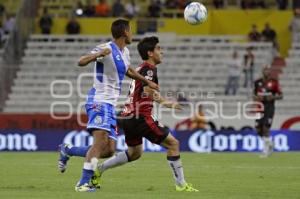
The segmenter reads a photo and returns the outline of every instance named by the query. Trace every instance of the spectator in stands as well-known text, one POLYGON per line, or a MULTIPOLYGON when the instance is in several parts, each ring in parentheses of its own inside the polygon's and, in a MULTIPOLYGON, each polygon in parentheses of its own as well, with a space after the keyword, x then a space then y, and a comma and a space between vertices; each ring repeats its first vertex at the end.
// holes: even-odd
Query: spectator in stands
POLYGON ((177 101, 179 104, 182 103, 188 102, 188 100, 185 96, 185 93, 181 91, 179 89, 176 91, 176 95, 177 101))
POLYGON ((251 42, 257 42, 261 40, 261 34, 257 31, 257 27, 254 23, 252 26, 252 29, 248 35, 248 40, 251 42))
POLYGON ((191 0, 179 0, 178 5, 179 9, 183 10, 183 8, 184 10, 186 6, 191 3, 191 0))
POLYGON ((230 62, 229 60, 228 67, 229 67, 227 84, 226 83, 225 91, 225 95, 231 94, 230 93, 231 89, 232 90, 232 94, 235 95, 236 95, 237 90, 239 86, 239 84, 240 72, 242 67, 242 63, 238 56, 238 53, 235 51, 234 51, 232 56, 232 60, 230 62))
POLYGON ((293 0, 292 4, 292 8, 295 9, 299 9, 300 7, 300 1, 298 0, 293 0))
POLYGON ((5 13, 5 8, 3 4, 1 2, 0 5, 0 17, 2 17, 5 13))
POLYGON ((254 81, 253 77, 254 65, 255 57, 253 53, 252 52, 252 48, 250 47, 247 48, 247 52, 244 56, 244 64, 243 68, 244 76, 244 88, 247 88, 249 82, 251 89, 253 86, 253 81, 254 81))
POLYGON ((8 19, 5 21, 3 29, 4 29, 4 33, 7 34, 9 34, 13 29, 15 25, 15 14, 8 14, 8 18, 7 16, 8 19))
POLYGON ((94 17, 95 15, 95 7, 91 2, 91 0, 87 0, 87 3, 85 7, 84 8, 83 12, 84 16, 89 17, 94 17))
POLYGON ((156 18, 160 16, 161 8, 161 4, 159 0, 151 0, 151 2, 148 8, 148 13, 149 17, 153 17, 156 18))
POLYGON ((99 0, 99 2, 96 6, 95 8, 96 16, 104 17, 108 17, 110 13, 110 7, 107 3, 106 0, 99 0))
POLYGON ((262 8, 266 8, 266 5, 264 0, 242 0, 241 3, 241 8, 244 9, 253 9, 262 8))
POLYGON ((53 24, 52 19, 52 18, 48 13, 48 9, 45 7, 43 11, 43 14, 41 18, 40 19, 39 23, 41 30, 42 34, 51 34, 51 29, 53 24))
POLYGON ((165 7, 168 9, 175 9, 179 7, 179 1, 177 0, 167 0, 165 3, 165 7))
POLYGON ((299 37, 300 33, 300 11, 299 9, 295 9, 294 12, 294 16, 290 23, 289 28, 289 29, 292 34, 292 38, 293 42, 299 42, 300 40, 300 35, 299 37))
POLYGON ((3 47, 4 39, 3 40, 4 31, 2 27, 2 24, 0 20, 0 48, 2 48, 3 47))
POLYGON ((264 41, 271 42, 275 42, 273 41, 276 40, 276 34, 275 30, 274 30, 270 27, 269 23, 266 23, 265 26, 264 30, 263 30, 261 35, 262 35, 263 42, 264 41))
POLYGON ((116 0, 112 7, 112 16, 115 17, 120 17, 124 15, 124 10, 125 12, 124 6, 121 2, 120 0, 116 0))
POLYGON ((242 4, 240 4, 242 9, 249 9, 250 5, 250 0, 242 0, 241 3, 242 4))
POLYGON ((205 117, 204 110, 203 112, 203 107, 204 106, 200 105, 196 108, 198 109, 196 114, 191 119, 191 124, 190 128, 193 130, 200 129, 206 129, 206 125, 207 123, 205 117))
POLYGON ((288 0, 277 0, 278 9, 281 10, 286 10, 288 4, 288 0))
POLYGON ((135 2, 135 0, 131 0, 131 1, 127 3, 125 7, 126 13, 126 17, 130 19, 136 17, 138 14, 140 9, 138 5, 135 2))
POLYGON ((275 57, 279 49, 279 45, 277 41, 277 38, 275 30, 270 27, 269 23, 266 23, 265 26, 264 30, 262 32, 262 37, 263 41, 270 42, 272 42, 274 51, 274 55, 275 57))
POLYGON ((265 9, 266 7, 266 5, 265 0, 253 0, 254 8, 258 8, 265 9))
POLYGON ((80 28, 81 28, 79 23, 78 22, 75 17, 72 17, 69 21, 66 27, 66 32, 69 34, 80 34, 80 28))
POLYGON ((224 8, 224 1, 222 0, 213 0, 213 4, 216 9, 219 9, 224 8))

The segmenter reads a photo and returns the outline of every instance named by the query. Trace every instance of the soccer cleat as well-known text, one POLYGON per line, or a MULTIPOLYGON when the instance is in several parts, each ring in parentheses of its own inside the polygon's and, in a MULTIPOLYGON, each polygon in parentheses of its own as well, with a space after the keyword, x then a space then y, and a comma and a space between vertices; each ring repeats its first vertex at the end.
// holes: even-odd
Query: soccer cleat
MULTIPOLYGON (((97 168, 95 172, 94 170, 94 175, 92 176, 91 181, 92 186, 93 186, 98 189, 100 189, 101 185, 101 176, 102 174, 99 168, 97 168)), ((101 165, 100 166, 101 168, 101 165)))
POLYGON ((188 183, 185 183, 185 184, 181 186, 177 185, 176 186, 176 191, 182 192, 180 191, 193 192, 198 192, 200 191, 192 187, 192 184, 188 183))
POLYGON ((67 152, 66 154, 66 149, 70 146, 67 144, 63 144, 59 145, 60 156, 58 162, 58 168, 62 174, 63 173, 64 173, 67 167, 67 161, 69 160, 70 156, 68 156, 67 152))
POLYGON ((86 183, 82 185, 78 185, 80 184, 78 182, 77 185, 75 187, 75 191, 78 192, 95 192, 96 190, 96 188, 86 183))
POLYGON ((266 158, 270 156, 266 153, 263 153, 258 156, 261 158, 266 158))

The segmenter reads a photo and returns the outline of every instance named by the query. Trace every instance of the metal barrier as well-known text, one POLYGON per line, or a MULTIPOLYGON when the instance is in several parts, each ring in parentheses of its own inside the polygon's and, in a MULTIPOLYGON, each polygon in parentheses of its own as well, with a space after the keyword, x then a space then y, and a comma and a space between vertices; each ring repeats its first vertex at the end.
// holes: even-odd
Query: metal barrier
POLYGON ((6 42, 4 48, 3 55, 3 59, 0 63, 0 90, 1 88, 0 97, 0 111, 2 111, 5 100, 10 90, 11 85, 18 69, 22 58, 24 49, 27 41, 30 35, 34 30, 35 18, 37 14, 37 10, 38 0, 23 0, 21 6, 17 12, 15 24, 12 30, 9 34, 9 37, 6 42))

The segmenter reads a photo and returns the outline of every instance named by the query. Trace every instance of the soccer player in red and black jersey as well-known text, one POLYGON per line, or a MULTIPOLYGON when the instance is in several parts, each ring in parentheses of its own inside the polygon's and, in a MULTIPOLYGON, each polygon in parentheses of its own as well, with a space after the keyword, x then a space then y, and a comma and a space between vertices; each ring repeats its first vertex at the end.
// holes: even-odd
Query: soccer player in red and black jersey
MULTIPOLYGON (((174 176, 175 182, 175 187, 176 191, 198 191, 185 181, 182 164, 180 159, 179 144, 178 140, 172 136, 168 128, 161 124, 152 117, 153 101, 159 103, 168 108, 182 109, 181 105, 176 102, 169 101, 160 96, 159 92, 151 88, 140 81, 133 80, 129 92, 129 101, 125 106, 124 110, 121 114, 123 118, 118 120, 118 126, 124 130, 125 136, 125 140, 128 146, 128 151, 120 152, 113 157, 105 161, 104 163, 99 165, 98 180, 96 176, 92 182, 96 186, 102 173, 106 170, 138 159, 141 157, 143 150, 143 137, 144 137, 153 143, 161 145, 167 149, 167 159, 174 176)), ((157 70, 156 66, 162 62, 162 50, 159 44, 159 39, 156 37, 146 37, 139 42, 138 47, 139 54, 144 61, 137 69, 138 72, 147 79, 152 81, 158 84, 157 70)))
POLYGON ((265 65, 262 72, 262 78, 255 81, 254 88, 253 97, 255 101, 261 102, 263 106, 262 117, 256 120, 256 129, 258 134, 262 137, 264 145, 263 150, 261 157, 268 157, 272 153, 273 149, 273 144, 270 137, 270 129, 272 122, 275 110, 275 101, 283 98, 283 96, 278 80, 271 78, 271 69, 265 65))

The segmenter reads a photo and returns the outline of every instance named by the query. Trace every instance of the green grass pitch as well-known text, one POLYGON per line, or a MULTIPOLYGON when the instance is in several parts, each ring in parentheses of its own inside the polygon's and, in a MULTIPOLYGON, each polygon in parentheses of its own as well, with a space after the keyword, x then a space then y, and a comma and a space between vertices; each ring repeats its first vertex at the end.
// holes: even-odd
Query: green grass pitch
POLYGON ((177 198, 220 199, 300 199, 300 153, 275 153, 270 158, 264 159, 260 159, 256 153, 213 153, 209 154, 187 153, 181 153, 184 168, 186 180, 194 185, 201 192, 193 193, 175 193, 173 179, 164 153, 145 153, 141 159, 137 161, 118 168, 108 170, 103 176, 102 188, 94 193, 76 193, 74 190, 74 185, 80 177, 83 159, 79 158, 72 158, 70 162, 67 171, 63 174, 59 173, 57 169, 58 153, 26 153, 0 152, 0 199, 21 199, 25 198, 32 199, 60 199, 94 198, 101 199, 105 198, 114 199, 146 199, 151 198, 155 199, 160 198, 164 199, 168 198, 173 199, 177 198))

